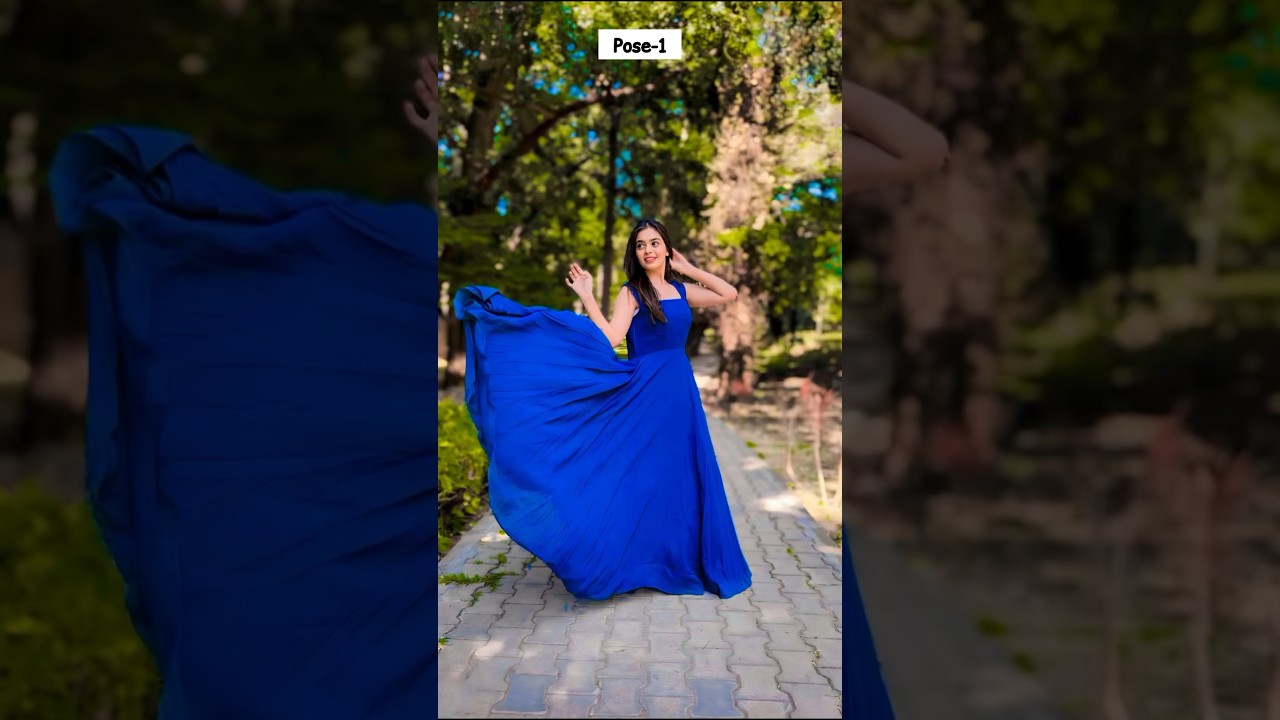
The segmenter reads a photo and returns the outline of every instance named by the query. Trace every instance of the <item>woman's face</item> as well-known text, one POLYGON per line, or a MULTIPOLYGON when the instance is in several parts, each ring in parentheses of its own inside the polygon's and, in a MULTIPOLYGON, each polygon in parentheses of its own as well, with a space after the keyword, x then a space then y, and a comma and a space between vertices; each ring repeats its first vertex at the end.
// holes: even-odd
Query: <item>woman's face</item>
POLYGON ((636 238, 633 250, 645 271, 662 268, 668 255, 668 250, 665 243, 657 230, 649 226, 640 231, 636 238))

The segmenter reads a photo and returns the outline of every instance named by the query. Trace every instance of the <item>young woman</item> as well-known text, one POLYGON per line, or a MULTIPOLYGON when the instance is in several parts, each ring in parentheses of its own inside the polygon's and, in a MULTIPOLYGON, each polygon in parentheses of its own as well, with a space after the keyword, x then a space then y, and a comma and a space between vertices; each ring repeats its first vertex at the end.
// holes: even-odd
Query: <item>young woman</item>
MULTIPOLYGON (((902 183, 941 168, 946 164, 949 152, 947 141, 943 135, 903 107, 847 79, 844 83, 843 109, 845 126, 843 175, 845 191, 861 192, 902 183)), ((847 542, 844 546, 844 581, 852 590, 851 624, 845 626, 846 646, 854 648, 854 654, 846 660, 845 714, 857 720, 891 720, 894 716, 890 699, 883 677, 847 542)))
POLYGON ((752 578, 736 535, 700 397, 685 350, 693 309, 732 302, 738 293, 727 281, 693 266, 673 248, 666 228, 655 220, 642 220, 631 231, 623 264, 627 282, 618 295, 613 318, 606 320, 593 296, 591 276, 574 263, 565 282, 580 296, 588 317, 569 311, 523 306, 486 287, 466 287, 456 295, 455 308, 467 331, 466 402, 489 460, 489 499, 494 515, 513 540, 543 560, 571 592, 582 598, 601 599, 643 587, 673 594, 714 593, 726 599, 748 588, 752 578), (613 348, 626 340, 628 359, 619 360, 613 348), (676 272, 698 284, 676 281, 676 272))
MULTIPOLYGON (((437 305, 436 216, 420 204, 384 206, 329 192, 280 193, 211 161, 180 133, 150 128, 106 126, 71 136, 62 144, 50 170, 50 184, 60 228, 81 240, 90 302, 90 370, 86 426, 86 490, 102 536, 125 582, 127 607, 163 678, 160 719, 265 718, 376 718, 416 720, 430 715, 435 689, 434 531, 436 466, 434 337, 429 331, 437 305)), ((418 93, 425 106, 415 125, 430 138, 435 133, 434 71, 424 62, 418 93)))

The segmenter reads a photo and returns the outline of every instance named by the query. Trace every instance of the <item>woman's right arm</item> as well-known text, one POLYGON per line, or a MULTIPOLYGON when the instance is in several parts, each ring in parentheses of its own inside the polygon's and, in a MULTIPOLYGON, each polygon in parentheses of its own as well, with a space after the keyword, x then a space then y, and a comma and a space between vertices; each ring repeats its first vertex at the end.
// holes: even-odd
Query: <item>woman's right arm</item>
POLYGON ((861 192, 904 182, 925 173, 940 170, 945 164, 949 154, 948 141, 940 132, 903 107, 845 78, 843 86, 843 117, 846 134, 844 141, 844 185, 846 191, 861 192))
POLYGON ((611 347, 617 347, 625 338, 637 306, 631 294, 625 287, 621 289, 614 305, 614 315, 612 320, 606 320, 603 313, 594 297, 592 286, 592 276, 573 263, 566 282, 574 291, 582 302, 587 315, 603 333, 611 347))

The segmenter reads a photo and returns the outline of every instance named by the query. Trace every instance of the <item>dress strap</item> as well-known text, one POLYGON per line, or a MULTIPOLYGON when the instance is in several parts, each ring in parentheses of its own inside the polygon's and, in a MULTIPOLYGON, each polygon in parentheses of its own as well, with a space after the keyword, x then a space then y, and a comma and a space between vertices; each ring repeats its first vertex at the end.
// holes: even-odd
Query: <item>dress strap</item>
POLYGON ((681 298, 687 300, 686 292, 684 283, 679 281, 672 281, 672 284, 675 285, 681 298))

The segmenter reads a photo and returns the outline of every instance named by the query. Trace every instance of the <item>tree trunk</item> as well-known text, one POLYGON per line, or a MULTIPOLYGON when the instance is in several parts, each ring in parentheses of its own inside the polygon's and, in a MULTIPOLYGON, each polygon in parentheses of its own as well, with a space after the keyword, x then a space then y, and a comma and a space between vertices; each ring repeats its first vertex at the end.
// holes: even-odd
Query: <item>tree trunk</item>
POLYGON ((613 241, 616 221, 616 210, 618 170, 617 165, 620 152, 619 139, 621 120, 621 108, 615 106, 609 111, 610 121, 608 136, 608 164, 605 175, 605 223, 602 253, 599 306, 605 317, 609 316, 613 266, 614 262, 614 245, 613 241))
POLYGON ((445 316, 445 333, 447 341, 446 366, 440 389, 452 388, 465 381, 466 360, 465 345, 465 333, 462 323, 456 314, 456 308, 450 307, 449 311, 445 316))
POLYGON ((750 395, 754 389, 756 377, 754 362, 755 339, 759 321, 763 314, 760 309, 760 299, 747 283, 739 286, 739 296, 736 302, 724 306, 718 317, 718 332, 722 342, 722 348, 716 397, 720 401, 732 396, 738 397, 750 395))
POLYGON ((83 364, 84 358, 68 356, 82 351, 87 332, 87 302, 77 242, 58 231, 48 193, 41 193, 35 220, 20 231, 28 243, 28 303, 31 319, 26 354, 30 374, 22 395, 16 443, 19 452, 28 452, 45 443, 61 443, 72 439, 82 419, 84 388, 73 379, 79 374, 66 371, 83 364))

